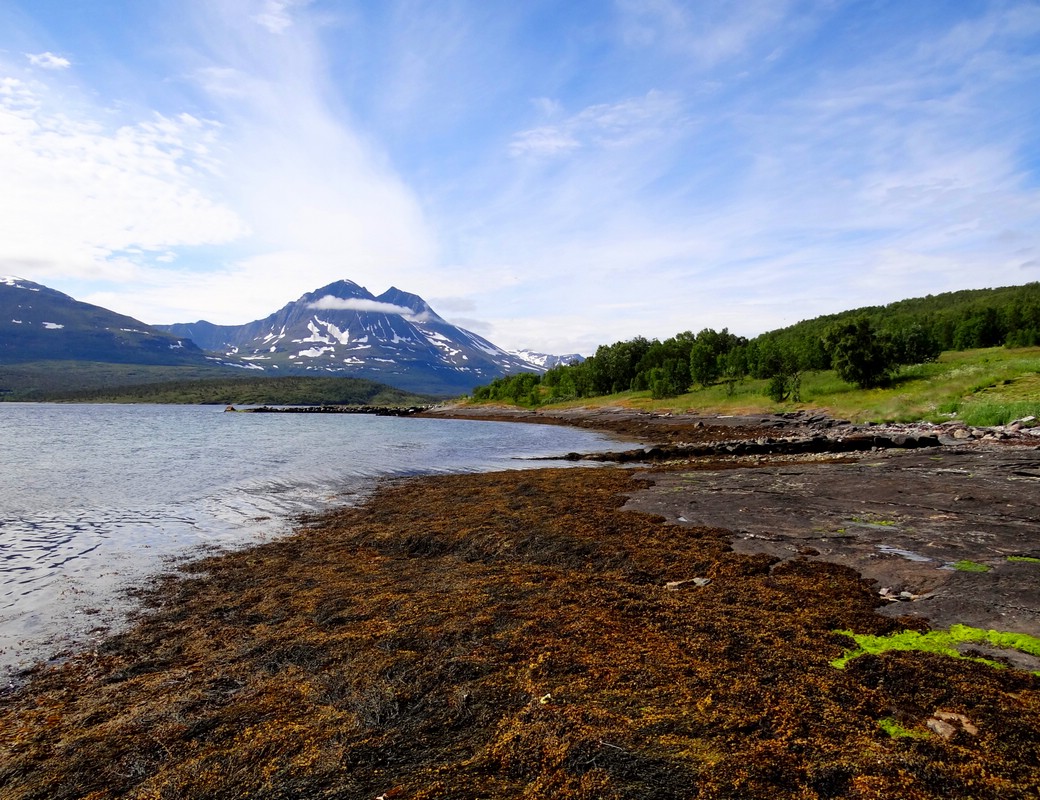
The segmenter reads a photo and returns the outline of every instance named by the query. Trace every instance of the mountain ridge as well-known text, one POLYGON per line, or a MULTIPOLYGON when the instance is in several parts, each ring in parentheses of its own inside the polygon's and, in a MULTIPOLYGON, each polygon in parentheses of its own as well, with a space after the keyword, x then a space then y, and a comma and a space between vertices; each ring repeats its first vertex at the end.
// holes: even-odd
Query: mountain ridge
POLYGON ((211 366, 219 360, 208 356, 190 340, 172 335, 137 319, 77 300, 66 294, 23 278, 0 276, 0 364, 19 364, 40 361, 96 361, 108 363, 211 366))
POLYGON ((392 286, 378 296, 353 281, 342 279, 307 293, 264 318, 240 325, 215 325, 204 320, 163 326, 158 329, 192 340, 203 349, 226 358, 237 358, 270 374, 339 374, 366 378, 413 391, 447 394, 466 392, 497 377, 520 372, 541 373, 547 368, 512 354, 472 332, 447 322, 420 296, 392 286))
POLYGON ((364 378, 416 393, 432 395, 459 395, 499 377, 525 372, 536 374, 580 356, 559 357, 523 350, 512 353, 474 333, 444 320, 423 297, 392 286, 378 296, 351 280, 341 279, 306 293, 263 318, 239 325, 218 325, 205 320, 157 326, 83 302, 51 288, 20 278, 0 277, 0 365, 78 362, 228 368, 269 375, 314 375, 364 378))

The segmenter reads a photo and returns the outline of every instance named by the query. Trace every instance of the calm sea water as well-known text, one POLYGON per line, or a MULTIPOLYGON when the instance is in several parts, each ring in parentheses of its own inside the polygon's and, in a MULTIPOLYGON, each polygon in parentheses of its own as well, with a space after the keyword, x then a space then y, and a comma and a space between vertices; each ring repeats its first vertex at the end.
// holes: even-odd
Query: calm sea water
POLYGON ((294 515, 356 501, 382 477, 542 466, 545 462, 525 460, 568 452, 610 449, 608 437, 582 430, 540 425, 348 415, 294 414, 227 414, 213 407, 18 404, 0 403, 0 678, 72 643, 84 645, 116 625, 126 608, 122 590, 207 547, 232 547, 259 542, 290 531, 294 515))

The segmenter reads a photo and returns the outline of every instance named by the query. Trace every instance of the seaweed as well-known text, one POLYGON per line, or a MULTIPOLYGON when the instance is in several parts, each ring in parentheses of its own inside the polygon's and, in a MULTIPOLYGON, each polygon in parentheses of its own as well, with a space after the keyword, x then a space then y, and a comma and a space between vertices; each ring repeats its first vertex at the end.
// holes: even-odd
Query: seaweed
POLYGON ((839 671, 830 667, 849 643, 835 628, 883 637, 901 625, 876 613, 878 595, 852 570, 835 564, 734 554, 725 530, 679 526, 620 508, 641 480, 623 469, 604 468, 431 477, 384 484, 365 505, 312 519, 292 537, 200 561, 181 580, 158 581, 140 594, 145 609, 129 630, 59 666, 38 668, 27 685, 0 698, 0 795, 6 800, 85 798, 427 798, 744 798, 1027 796, 1037 790, 1040 684, 1034 676, 932 654, 863 655, 839 671), (971 718, 979 736, 891 738, 878 725, 890 717, 911 731, 940 707, 971 718))

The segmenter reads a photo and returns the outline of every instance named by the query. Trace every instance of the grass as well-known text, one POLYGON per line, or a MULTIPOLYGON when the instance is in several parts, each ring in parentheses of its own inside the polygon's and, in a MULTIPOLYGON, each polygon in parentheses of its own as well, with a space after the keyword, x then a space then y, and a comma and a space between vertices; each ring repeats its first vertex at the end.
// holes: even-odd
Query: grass
POLYGON ((975 426, 1004 424, 1028 416, 1040 417, 1040 347, 1023 348, 995 348, 943 353, 937 362, 903 368, 887 388, 863 390, 841 381, 833 371, 807 373, 802 377, 801 402, 776 404, 766 396, 766 380, 747 380, 729 389, 722 385, 707 387, 673 398, 653 399, 648 392, 627 392, 601 397, 580 399, 548 406, 553 408, 620 405, 644 410, 738 415, 784 412, 802 409, 826 412, 832 417, 849 419, 856 422, 906 422, 924 420, 938 422, 956 419, 975 426))
POLYGON ((840 657, 831 662, 831 666, 842 669, 852 660, 867 654, 879 654, 891 651, 917 651, 935 653, 959 659, 971 660, 998 668, 1005 668, 1004 664, 989 659, 967 656, 957 649, 958 644, 986 644, 1005 649, 1010 649, 1040 657, 1040 638, 1025 634, 981 629, 963 625, 952 625, 948 631, 935 631, 921 632, 908 630, 886 635, 857 634, 846 630, 837 632, 855 639, 856 647, 848 650, 840 657))

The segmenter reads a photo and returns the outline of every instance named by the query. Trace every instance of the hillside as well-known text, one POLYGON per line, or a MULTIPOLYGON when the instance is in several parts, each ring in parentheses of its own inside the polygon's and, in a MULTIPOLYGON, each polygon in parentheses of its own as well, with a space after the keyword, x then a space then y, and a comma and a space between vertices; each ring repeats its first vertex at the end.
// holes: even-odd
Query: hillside
MULTIPOLYGON (((1027 414, 1040 409, 1040 393, 1019 378, 1037 373, 1038 366, 1028 351, 1040 343, 1040 283, 1021 286, 959 292, 901 301, 882 307, 867 307, 817 318, 749 339, 724 331, 683 332, 663 341, 638 338, 599 347, 594 356, 581 363, 549 369, 544 376, 520 375, 498 379, 473 391, 473 399, 531 406, 613 396, 627 392, 656 401, 680 398, 691 405, 732 405, 735 397, 755 408, 824 401, 820 395, 842 394, 852 388, 877 391, 914 384, 916 393, 934 397, 929 404, 911 399, 881 413, 954 413, 963 393, 1015 380, 1027 414), (926 391, 920 387, 930 381, 945 382, 949 370, 931 368, 944 352, 955 361, 953 354, 986 350, 999 346, 1024 352, 1007 374, 990 370, 986 362, 1004 360, 999 354, 980 355, 975 384, 967 386, 953 379, 949 391, 926 391)), ((877 403, 865 396, 866 407, 839 401, 846 413, 862 414, 877 403)))
POLYGON ((124 364, 213 366, 217 360, 208 357, 190 340, 161 331, 138 320, 80 301, 42 285, 14 277, 2 277, 0 281, 0 366, 45 361, 82 361, 124 364))

